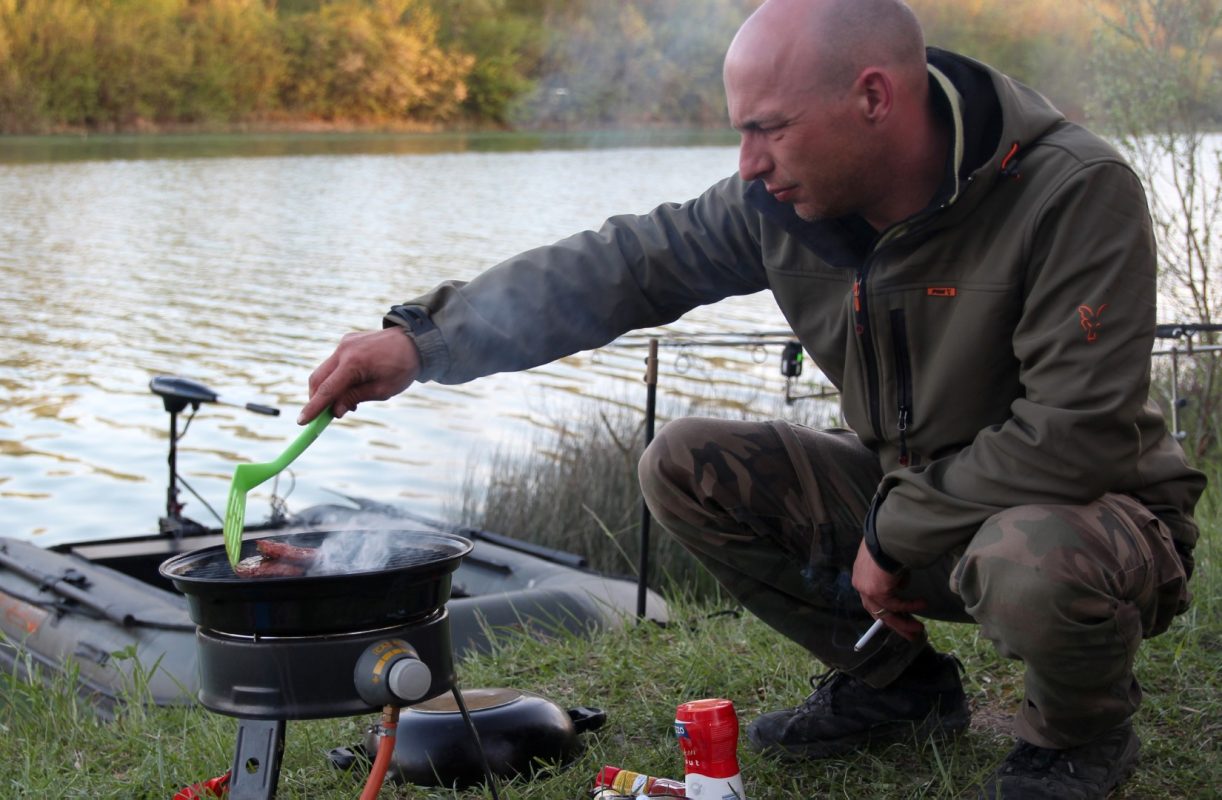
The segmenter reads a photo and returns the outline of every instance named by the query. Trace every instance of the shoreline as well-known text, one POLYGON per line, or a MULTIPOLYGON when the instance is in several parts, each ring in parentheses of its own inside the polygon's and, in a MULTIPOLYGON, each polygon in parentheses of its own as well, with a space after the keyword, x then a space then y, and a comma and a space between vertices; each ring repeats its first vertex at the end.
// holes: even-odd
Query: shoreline
POLYGON ((0 135, 0 165, 88 160, 222 157, 256 157, 363 154, 418 155, 463 152, 509 152, 516 151, 676 147, 736 146, 738 137, 730 129, 646 128, 563 130, 437 129, 340 126, 276 126, 240 129, 185 129, 151 132, 91 132, 0 135))

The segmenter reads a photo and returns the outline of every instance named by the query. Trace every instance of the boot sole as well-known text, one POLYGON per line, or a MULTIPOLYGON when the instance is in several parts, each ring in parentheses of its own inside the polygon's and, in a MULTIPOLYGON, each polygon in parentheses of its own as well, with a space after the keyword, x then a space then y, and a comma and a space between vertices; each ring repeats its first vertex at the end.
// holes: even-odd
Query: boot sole
POLYGON ((966 707, 951 714, 939 716, 930 715, 922 720, 900 721, 881 724, 866 731, 832 740, 815 742, 798 745, 787 745, 775 743, 762 744, 755 739, 754 731, 748 730, 748 739, 757 751, 791 761, 824 759, 859 751, 872 746, 889 744, 916 739, 920 741, 931 739, 943 740, 953 738, 965 731, 970 723, 970 712, 966 707))

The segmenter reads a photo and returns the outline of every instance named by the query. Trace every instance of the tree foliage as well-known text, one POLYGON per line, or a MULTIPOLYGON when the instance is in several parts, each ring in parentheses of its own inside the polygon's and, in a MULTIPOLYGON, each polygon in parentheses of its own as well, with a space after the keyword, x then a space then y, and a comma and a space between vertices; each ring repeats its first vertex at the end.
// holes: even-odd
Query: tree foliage
MULTIPOLYGON (((325 119, 348 123, 407 123, 581 128, 638 125, 722 126, 726 122, 720 63, 735 29, 763 0, 0 0, 0 130, 127 129, 174 123, 221 123, 325 119)), ((1101 89, 1092 77, 1092 55, 1104 50, 1142 57, 1133 37, 1094 35, 1104 28, 1129 27, 1137 36, 1152 20, 1133 15, 1134 0, 1093 0, 1096 5, 1049 0, 910 0, 926 29, 928 42, 989 62, 1045 93, 1072 118, 1080 118, 1101 89)), ((1219 0, 1147 0, 1164 17, 1182 5, 1178 24, 1200 32, 1219 0)), ((1150 113, 1169 96, 1154 83, 1130 83, 1150 113)), ((1217 107, 1201 101, 1187 111, 1199 118, 1217 118, 1217 107)), ((1219 55, 1216 43, 1206 46, 1200 57, 1215 63, 1219 55)), ((1176 45, 1180 53, 1202 48, 1185 39, 1176 45)))
POLYGON ((441 24, 441 41, 473 56, 475 61, 466 79, 468 92, 462 108, 469 119, 503 125, 509 122, 510 110, 516 99, 533 89, 548 35, 539 21, 538 10, 530 0, 449 0, 436 5, 441 24))
POLYGON ((452 116, 467 95, 464 80, 473 62, 470 55, 444 52, 437 44, 438 20, 431 7, 421 0, 338 0, 322 6, 318 12, 286 18, 284 31, 289 67, 283 94, 284 107, 327 119, 343 118, 361 120, 412 119, 443 120, 452 116))
POLYGON ((51 131, 62 128, 127 129, 181 122, 234 122, 271 117, 343 119, 360 122, 399 120, 443 121, 454 115, 466 96, 465 80, 474 59, 463 51, 447 51, 437 43, 440 24, 429 0, 325 0, 314 8, 282 13, 265 0, 0 0, 0 131, 51 131))

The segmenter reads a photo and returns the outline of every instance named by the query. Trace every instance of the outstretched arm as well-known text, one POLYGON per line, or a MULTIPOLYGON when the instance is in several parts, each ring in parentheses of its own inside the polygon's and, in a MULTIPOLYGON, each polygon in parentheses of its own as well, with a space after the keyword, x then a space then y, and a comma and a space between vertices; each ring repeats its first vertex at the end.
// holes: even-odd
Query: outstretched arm
POLYGON ((599 231, 588 231, 516 256, 466 282, 449 280, 422 296, 393 307, 382 323, 391 327, 381 332, 350 334, 310 378, 310 399, 299 418, 305 423, 329 404, 335 416, 342 416, 365 400, 386 400, 418 380, 457 384, 497 372, 525 370, 578 351, 599 347, 626 331, 668 323, 699 305, 768 288, 758 240, 759 216, 744 206, 742 181, 731 177, 684 205, 664 204, 646 215, 611 217, 599 231))

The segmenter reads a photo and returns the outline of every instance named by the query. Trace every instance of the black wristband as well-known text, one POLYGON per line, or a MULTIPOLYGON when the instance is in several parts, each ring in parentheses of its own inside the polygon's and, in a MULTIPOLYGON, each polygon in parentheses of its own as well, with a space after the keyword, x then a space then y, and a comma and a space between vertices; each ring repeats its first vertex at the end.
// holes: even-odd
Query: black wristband
POLYGON ((383 318, 383 329, 398 326, 403 328, 414 336, 418 336, 437 328, 426 310, 420 306, 394 305, 383 318))
POLYGON ((880 492, 875 494, 866 515, 863 525, 863 537, 867 549, 879 567, 888 573, 895 574, 901 571, 904 565, 889 556, 883 551, 877 535, 876 520, 878 509, 884 498, 884 494, 880 492))

